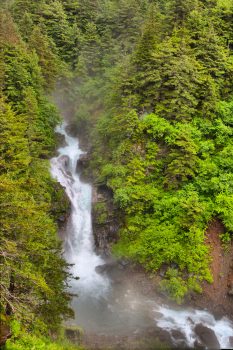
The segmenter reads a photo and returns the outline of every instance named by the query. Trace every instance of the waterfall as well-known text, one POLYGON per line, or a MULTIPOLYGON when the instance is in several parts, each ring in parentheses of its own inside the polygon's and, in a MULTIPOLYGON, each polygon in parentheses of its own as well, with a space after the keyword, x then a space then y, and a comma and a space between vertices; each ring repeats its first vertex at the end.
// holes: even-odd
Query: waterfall
POLYGON ((79 280, 74 279, 70 280, 72 291, 80 296, 74 300, 72 306, 76 314, 75 322, 86 330, 114 335, 118 334, 123 335, 131 333, 136 334, 140 330, 153 327, 165 330, 170 334, 174 346, 179 348, 181 343, 173 331, 179 331, 183 336, 183 340, 189 349, 195 347, 196 339, 203 348, 213 348, 206 345, 197 333, 195 328, 200 324, 207 328, 214 333, 221 348, 231 348, 233 337, 233 324, 226 318, 217 321, 209 312, 203 310, 185 309, 179 306, 175 309, 165 305, 160 305, 155 296, 154 301, 139 293, 130 278, 124 283, 118 281, 113 285, 107 275, 96 273, 96 267, 105 264, 104 260, 96 254, 95 250, 92 230, 91 207, 92 187, 88 184, 82 182, 76 171, 78 159, 84 152, 80 149, 78 138, 69 136, 66 130, 68 124, 64 123, 56 128, 56 132, 64 136, 65 145, 58 149, 58 156, 51 159, 51 174, 64 187, 72 206, 71 215, 67 224, 64 245, 65 257, 68 263, 72 264, 71 269, 72 274, 80 278, 79 280))
POLYGON ((72 289, 80 295, 90 295, 97 297, 104 294, 109 286, 109 280, 96 272, 95 270, 97 266, 104 264, 103 259, 95 253, 92 230, 91 210, 92 194, 92 189, 90 185, 82 182, 76 171, 77 161, 84 152, 80 149, 78 139, 68 135, 66 131, 67 124, 64 123, 56 128, 56 132, 64 136, 66 145, 58 149, 58 157, 51 159, 51 172, 53 177, 64 187, 72 205, 70 218, 68 224, 67 234, 64 241, 65 257, 68 263, 72 264, 71 272, 76 276, 80 278, 78 281, 74 279, 71 280, 72 289))

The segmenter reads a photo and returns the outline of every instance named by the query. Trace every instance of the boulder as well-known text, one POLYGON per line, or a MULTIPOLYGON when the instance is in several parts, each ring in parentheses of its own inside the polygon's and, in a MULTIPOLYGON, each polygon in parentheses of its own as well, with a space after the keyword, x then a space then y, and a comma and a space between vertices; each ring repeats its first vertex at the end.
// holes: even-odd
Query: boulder
POLYGON ((194 345, 194 349, 197 349, 204 350, 205 348, 206 347, 197 340, 195 340, 194 345))
POLYGON ((100 274, 102 274, 108 271, 109 268, 107 264, 103 264, 105 265, 100 265, 95 268, 95 271, 100 274))
POLYGON ((233 336, 229 337, 229 344, 232 349, 233 347, 233 336))
POLYGON ((195 332, 202 344, 204 344, 207 348, 212 349, 221 349, 219 342, 213 330, 207 327, 202 324, 197 324, 194 329, 195 332))
POLYGON ((111 262, 101 265, 97 266, 95 269, 97 273, 101 274, 105 273, 109 273, 113 271, 111 270, 117 269, 117 263, 115 262, 111 262))
POLYGON ((172 330, 171 333, 172 336, 176 341, 181 340, 185 341, 186 339, 185 335, 180 331, 176 329, 172 330))
POLYGON ((166 330, 164 329, 160 329, 160 331, 158 335, 160 341, 165 343, 166 344, 172 345, 173 343, 173 341, 172 341, 170 333, 166 330))
POLYGON ((76 169, 77 173, 81 173, 85 168, 87 168, 88 165, 90 160, 90 156, 86 153, 82 154, 81 154, 77 162, 77 164, 76 169))
POLYGON ((216 320, 220 320, 224 317, 226 313, 224 309, 223 305, 218 304, 218 305, 215 306, 213 310, 214 316, 216 320))
POLYGON ((69 164, 69 157, 66 155, 61 155, 59 159, 60 163, 62 163, 62 164, 66 170, 67 168, 68 170, 69 164))
POLYGON ((78 128, 76 124, 77 123, 69 123, 71 124, 67 125, 65 129, 67 134, 71 136, 72 137, 77 137, 78 133, 78 128))

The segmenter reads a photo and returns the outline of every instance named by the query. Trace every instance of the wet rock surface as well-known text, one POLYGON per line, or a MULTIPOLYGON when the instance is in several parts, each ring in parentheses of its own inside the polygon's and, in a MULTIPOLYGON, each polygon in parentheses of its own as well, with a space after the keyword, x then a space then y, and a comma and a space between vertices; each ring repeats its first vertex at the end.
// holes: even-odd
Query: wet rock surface
POLYGON ((233 337, 230 337, 229 340, 230 345, 233 349, 233 337))
POLYGON ((68 156, 64 155, 60 157, 60 161, 64 166, 64 167, 68 169, 69 165, 69 161, 70 161, 68 156))
POLYGON ((198 337, 205 346, 209 349, 221 349, 221 347, 215 334, 214 331, 207 327, 202 324, 197 324, 199 325, 196 325, 194 330, 198 337))
MULTIPOLYGON (((86 153, 85 153, 81 155, 80 156, 80 157, 77 162, 77 166, 76 169, 77 173, 81 174, 83 172, 87 169, 90 159, 90 155, 86 153)), ((86 181, 91 180, 87 178, 87 173, 85 177, 84 175, 84 180, 86 181)))
POLYGON ((118 233, 121 226, 122 219, 121 218, 121 214, 118 208, 115 207, 113 203, 111 190, 104 186, 93 187, 92 205, 93 204, 92 216, 93 220, 93 232, 97 251, 104 256, 107 257, 111 255, 111 245, 118 240, 118 233))

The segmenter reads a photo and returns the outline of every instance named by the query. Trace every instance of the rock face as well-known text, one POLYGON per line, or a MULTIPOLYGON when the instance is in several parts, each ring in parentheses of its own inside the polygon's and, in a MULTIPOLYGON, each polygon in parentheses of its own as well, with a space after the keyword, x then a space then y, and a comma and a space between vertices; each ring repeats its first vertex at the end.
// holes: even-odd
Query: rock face
POLYGON ((64 155, 60 157, 60 162, 65 166, 63 167, 68 168, 69 164, 69 157, 65 155, 64 155))
POLYGON ((195 327, 195 332, 200 340, 207 348, 212 349, 221 349, 220 345, 214 331, 207 327, 202 324, 197 324, 195 327))
POLYGON ((0 347, 4 346, 8 338, 9 339, 11 337, 11 333, 10 329, 7 325, 2 322, 0 322, 0 347))
POLYGON ((80 329, 76 326, 69 326, 71 327, 66 327, 65 332, 66 337, 71 341, 74 343, 79 344, 81 343, 83 337, 83 333, 81 329, 80 329))
POLYGON ((222 222, 216 219, 211 222, 206 232, 206 245, 208 246, 212 260, 210 265, 210 269, 213 277, 213 283, 203 282, 202 286, 203 292, 202 294, 193 296, 192 305, 193 307, 206 308, 215 315, 216 319, 220 319, 224 316, 226 316, 233 320, 233 247, 233 240, 225 250, 221 241, 221 236, 226 230, 222 222))
POLYGON ((93 204, 93 232, 95 240, 96 247, 98 252, 106 256, 110 256, 110 245, 118 240, 118 233, 121 226, 120 213, 115 214, 118 209, 114 206, 112 199, 112 193, 108 188, 104 186, 99 187, 94 187, 92 200, 93 204))
POLYGON ((84 153, 86 154, 82 154, 77 162, 76 170, 78 174, 80 174, 84 173, 84 180, 87 181, 91 180, 88 175, 87 170, 89 163, 90 159, 90 155, 89 157, 88 153, 84 153))
POLYGON ((233 348, 233 337, 230 337, 229 339, 230 347, 233 348))
POLYGON ((68 197, 65 192, 64 188, 58 183, 54 183, 54 190, 53 195, 52 208, 51 212, 56 220, 60 229, 63 228, 68 219, 70 215, 71 209, 71 205, 68 197))
POLYGON ((232 297, 233 297, 233 282, 230 282, 229 285, 228 295, 232 297))

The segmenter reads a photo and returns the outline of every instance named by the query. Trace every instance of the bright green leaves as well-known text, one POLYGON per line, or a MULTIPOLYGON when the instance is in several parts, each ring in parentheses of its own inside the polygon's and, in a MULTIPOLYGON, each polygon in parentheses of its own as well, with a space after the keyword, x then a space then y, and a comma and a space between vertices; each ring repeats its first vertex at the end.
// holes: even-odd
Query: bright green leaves
POLYGON ((7 341, 5 348, 7 350, 82 350, 81 347, 73 345, 68 341, 64 341, 64 339, 60 339, 55 342, 51 341, 51 339, 45 337, 39 336, 41 335, 35 333, 31 334, 26 333, 22 326, 19 322, 14 320, 11 323, 12 338, 7 341))
MULTIPOLYGON (((223 221, 227 230, 232 232, 232 154, 233 146, 231 141, 233 117, 232 102, 218 102, 219 94, 217 90, 221 84, 221 73, 215 74, 212 70, 210 75, 206 74, 206 68, 196 60, 195 55, 184 41, 182 50, 180 38, 173 37, 169 55, 165 41, 161 45, 161 51, 167 53, 158 65, 160 72, 167 59, 172 58, 164 71, 163 79, 159 80, 153 76, 154 97, 160 92, 160 99, 155 104, 146 85, 136 91, 146 107, 148 97, 155 107, 156 114, 137 113, 133 110, 129 111, 122 107, 121 112, 112 117, 108 116, 99 132, 105 146, 108 162, 101 170, 102 180, 113 190, 115 203, 126 213, 124 228, 122 228, 120 240, 114 248, 116 254, 127 256, 141 263, 149 270, 156 271, 162 267, 168 269, 165 278, 161 285, 162 289, 170 294, 176 301, 181 302, 188 290, 201 291, 200 283, 204 280, 212 282, 209 266, 210 262, 208 248, 205 244, 205 231, 212 219, 217 216, 223 221), (172 65, 181 65, 174 71, 172 65), (175 264, 175 269, 167 268, 175 264)), ((121 98, 128 103, 132 95, 126 94, 121 98)), ((154 67, 150 65, 154 58, 149 57, 146 69, 154 67)), ((159 52, 153 56, 157 59, 161 53, 159 52)), ((139 84, 145 84, 143 80, 138 79, 139 84)), ((127 91, 123 89, 123 94, 127 91)))
POLYGON ((169 268, 166 274, 166 279, 163 280, 160 284, 161 290, 169 294, 178 304, 181 304, 184 298, 188 291, 187 285, 186 285, 184 281, 180 275, 178 270, 169 268))
POLYGON ((233 232, 233 194, 221 193, 216 197, 216 211, 219 215, 223 222, 226 228, 231 232, 233 232))

